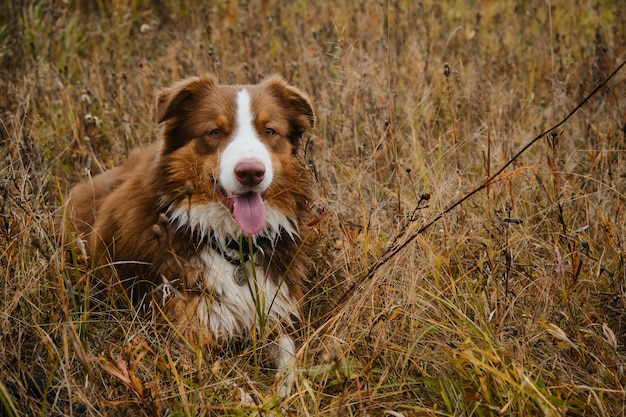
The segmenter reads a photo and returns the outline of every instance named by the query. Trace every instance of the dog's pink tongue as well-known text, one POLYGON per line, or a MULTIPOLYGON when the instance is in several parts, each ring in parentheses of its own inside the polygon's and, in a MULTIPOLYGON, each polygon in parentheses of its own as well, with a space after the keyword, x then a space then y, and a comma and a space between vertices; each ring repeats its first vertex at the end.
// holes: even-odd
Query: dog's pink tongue
POLYGON ((251 234, 255 234, 259 232, 264 228, 266 219, 266 212, 264 203, 260 193, 249 192, 239 195, 232 196, 234 206, 232 214, 244 233, 251 234))

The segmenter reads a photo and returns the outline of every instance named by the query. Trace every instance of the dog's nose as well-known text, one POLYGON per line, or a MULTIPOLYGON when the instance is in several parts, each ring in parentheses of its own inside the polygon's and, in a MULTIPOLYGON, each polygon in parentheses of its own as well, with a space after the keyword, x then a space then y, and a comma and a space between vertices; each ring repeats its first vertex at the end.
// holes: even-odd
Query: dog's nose
POLYGON ((263 181, 265 174, 265 166, 259 161, 255 159, 246 159, 237 163, 234 169, 235 176, 240 184, 247 186, 255 186, 259 184, 263 181))

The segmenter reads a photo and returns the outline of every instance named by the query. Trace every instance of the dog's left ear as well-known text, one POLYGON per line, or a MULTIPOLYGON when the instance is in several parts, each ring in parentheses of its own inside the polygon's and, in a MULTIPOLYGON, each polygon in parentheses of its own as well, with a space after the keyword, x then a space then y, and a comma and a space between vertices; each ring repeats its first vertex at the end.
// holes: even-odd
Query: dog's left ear
POLYGON ((278 99, 287 113, 291 126, 291 131, 289 135, 290 140, 297 146, 302 135, 305 131, 315 126, 315 117, 312 104, 308 96, 299 89, 288 84, 282 76, 274 75, 265 80, 263 83, 272 96, 278 99))
POLYGON ((164 89, 158 94, 157 101, 157 119, 158 123, 162 123, 167 122, 167 126, 164 131, 164 141, 163 154, 168 154, 185 145, 192 137, 186 133, 182 121, 196 109, 197 105, 197 99, 203 97, 210 95, 217 82, 214 76, 208 75, 203 76, 187 78, 174 84, 170 87, 164 89))
POLYGON ((161 123, 169 119, 179 113, 184 111, 183 104, 190 98, 202 90, 208 89, 216 84, 216 79, 211 75, 203 75, 205 76, 187 78, 174 84, 170 87, 164 89, 158 94, 157 101, 157 122, 161 123))

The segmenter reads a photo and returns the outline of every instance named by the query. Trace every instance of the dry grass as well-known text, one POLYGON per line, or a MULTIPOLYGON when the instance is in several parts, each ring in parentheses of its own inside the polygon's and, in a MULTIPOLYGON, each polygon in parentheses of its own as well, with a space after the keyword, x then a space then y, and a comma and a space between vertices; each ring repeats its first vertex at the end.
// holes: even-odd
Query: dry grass
POLYGON ((577 415, 626 416, 626 299, 626 72, 622 71, 558 132, 529 149, 491 185, 434 224, 366 279, 362 279, 381 256, 501 167, 534 136, 563 117, 626 56, 626 15, 620 2, 601 0, 575 5, 564 0, 520 2, 406 1, 233 1, 133 2, 27 0, 0 4, 0 280, 0 399, 6 415, 270 415, 577 415), (308 325, 303 338, 296 392, 284 401, 273 395, 271 374, 251 346, 240 346, 218 355, 207 355, 166 338, 127 309, 92 308, 90 266, 77 247, 60 247, 54 240, 53 219, 70 184, 119 163, 130 149, 155 139, 154 102, 156 91, 182 77, 204 72, 215 72, 223 83, 252 83, 279 71, 314 98, 319 122, 306 147, 306 158, 313 162, 318 185, 317 205, 327 214, 317 227, 320 252, 315 264, 308 325), (238 406, 236 385, 256 395, 258 406, 238 406), (345 289, 356 282, 356 289, 342 299, 345 289))

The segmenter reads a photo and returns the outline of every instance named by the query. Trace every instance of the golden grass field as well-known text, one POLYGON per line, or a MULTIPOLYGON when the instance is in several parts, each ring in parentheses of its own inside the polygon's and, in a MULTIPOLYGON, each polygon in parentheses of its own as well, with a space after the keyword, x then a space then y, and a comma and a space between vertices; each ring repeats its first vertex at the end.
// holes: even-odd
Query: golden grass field
POLYGON ((570 1, 332 0, 326 2, 265 0, 168 1, 10 0, 0 6, 0 416, 211 416, 216 415, 395 416, 626 416, 626 70, 620 71, 560 127, 535 142, 491 182, 441 218, 436 217, 499 170, 527 144, 561 120, 626 59, 626 8, 617 0, 570 1), (276 397, 272 372, 251 342, 214 355, 163 336, 130 308, 94 308, 89 289, 93 270, 74 245, 62 245, 54 239, 54 220, 71 185, 121 162, 130 150, 156 139, 155 100, 158 90, 184 77, 207 72, 215 73, 222 83, 253 83, 277 72, 311 95, 319 122, 301 151, 316 176, 315 210, 323 217, 314 228, 318 248, 298 362, 302 370, 291 397, 276 397), (256 405, 238 403, 239 386, 255 397, 256 405))

